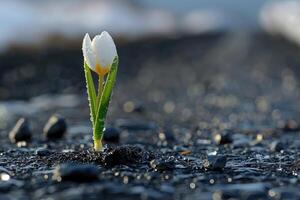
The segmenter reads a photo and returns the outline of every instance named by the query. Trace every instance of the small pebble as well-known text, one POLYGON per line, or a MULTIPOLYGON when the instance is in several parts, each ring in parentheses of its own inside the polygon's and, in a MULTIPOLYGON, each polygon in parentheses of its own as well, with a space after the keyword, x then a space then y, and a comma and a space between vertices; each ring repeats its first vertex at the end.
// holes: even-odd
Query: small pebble
POLYGON ((270 150, 274 152, 280 152, 280 151, 285 149, 286 147, 286 145, 284 143, 276 141, 273 141, 270 145, 270 150))
POLYGON ((225 132, 223 133, 219 133, 215 134, 213 138, 216 144, 220 145, 224 145, 227 144, 234 142, 233 141, 231 134, 233 134, 229 132, 225 132))
POLYGON ((54 171, 53 178, 55 180, 59 182, 63 181, 82 182, 91 182, 97 180, 98 180, 99 170, 95 165, 88 164, 68 163, 66 164, 62 164, 57 166, 54 171))
POLYGON ((299 124, 294 120, 288 120, 288 122, 287 120, 282 128, 283 131, 291 132, 295 132, 300 130, 299 124))
POLYGON ((186 155, 192 153, 192 151, 187 148, 182 146, 177 146, 177 145, 173 147, 173 150, 177 152, 182 155, 186 155))
POLYGON ((158 134, 158 138, 162 141, 166 141, 170 142, 175 141, 175 138, 172 131, 169 129, 163 129, 165 130, 161 130, 158 134))
POLYGON ((113 127, 112 126, 110 127, 105 128, 104 132, 103 139, 105 142, 118 143, 119 143, 121 131, 119 128, 113 127))
POLYGON ((207 159, 204 160, 203 167, 204 165, 205 169, 207 169, 211 170, 216 171, 222 170, 225 166, 227 161, 227 159, 225 156, 215 155, 210 155, 212 156, 208 156, 207 159))
POLYGON ((43 130, 44 134, 45 137, 50 140, 54 140, 62 138, 65 133, 67 129, 67 125, 65 119, 57 115, 54 115, 50 117, 43 130))
POLYGON ((161 172, 166 171, 170 171, 174 170, 175 166, 175 162, 172 160, 155 159, 151 161, 150 162, 150 166, 157 171, 161 172))
POLYGON ((35 154, 39 156, 49 156, 51 154, 50 150, 49 150, 45 148, 38 148, 37 150, 36 148, 35 154))
POLYGON ((27 142, 31 140, 31 132, 28 121, 24 118, 20 118, 12 130, 10 131, 9 136, 11 142, 16 143, 23 141, 25 141, 27 142))

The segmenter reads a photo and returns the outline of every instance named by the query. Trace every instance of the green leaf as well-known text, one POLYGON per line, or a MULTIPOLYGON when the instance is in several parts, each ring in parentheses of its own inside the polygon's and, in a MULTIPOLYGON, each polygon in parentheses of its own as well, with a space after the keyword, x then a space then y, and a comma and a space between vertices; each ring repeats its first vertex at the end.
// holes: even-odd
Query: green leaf
POLYGON ((90 109, 91 121, 94 128, 94 126, 96 119, 96 110, 97 106, 96 97, 96 93, 94 84, 92 76, 91 71, 87 63, 85 61, 84 63, 84 68, 86 83, 87 90, 88 96, 89 105, 90 109))
POLYGON ((101 96, 100 105, 98 105, 98 109, 97 111, 95 127, 94 132, 94 139, 98 140, 102 140, 104 125, 106 116, 110 100, 113 88, 115 84, 117 74, 118 64, 118 57, 115 58, 110 71, 105 82, 105 85, 101 96))

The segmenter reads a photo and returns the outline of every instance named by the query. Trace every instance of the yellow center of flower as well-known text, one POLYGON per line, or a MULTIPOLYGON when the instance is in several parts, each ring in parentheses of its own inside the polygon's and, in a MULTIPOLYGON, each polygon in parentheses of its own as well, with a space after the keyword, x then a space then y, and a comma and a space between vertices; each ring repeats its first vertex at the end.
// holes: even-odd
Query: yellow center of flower
POLYGON ((107 67, 101 67, 100 64, 97 63, 95 69, 95 71, 99 74, 97 75, 103 76, 107 74, 109 72, 110 68, 110 67, 105 66, 107 67))

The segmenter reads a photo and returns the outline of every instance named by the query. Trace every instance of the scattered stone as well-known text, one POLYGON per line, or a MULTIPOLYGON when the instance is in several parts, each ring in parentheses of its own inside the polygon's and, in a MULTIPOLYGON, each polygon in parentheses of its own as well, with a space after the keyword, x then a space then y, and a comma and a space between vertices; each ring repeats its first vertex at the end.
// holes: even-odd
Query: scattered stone
POLYGON ((228 159, 224 156, 218 155, 210 155, 212 156, 208 156, 207 159, 204 160, 203 165, 205 169, 212 170, 216 171, 223 170, 224 166, 225 167, 227 160, 228 159))
POLYGON ((177 146, 177 145, 173 147, 173 150, 177 152, 182 155, 188 155, 192 153, 192 151, 187 148, 182 146, 177 146))
POLYGON ((121 131, 119 128, 114 127, 110 126, 110 127, 105 128, 103 138, 104 141, 114 143, 119 143, 121 131))
POLYGON ((0 180, 3 181, 9 181, 10 179, 10 175, 7 173, 0 173, 0 180))
POLYGON ((35 154, 39 156, 49 156, 51 153, 51 151, 45 148, 38 148, 37 150, 36 148, 35 154))
POLYGON ((300 128, 298 123, 294 120, 289 120, 287 121, 286 121, 282 128, 283 131, 292 132, 300 131, 300 128))
POLYGON ((232 133, 225 131, 227 132, 219 133, 218 133, 213 136, 213 140, 214 140, 216 144, 221 145, 223 145, 228 144, 233 142, 232 135, 232 133))
POLYGON ((287 146, 283 143, 278 141, 273 141, 270 145, 270 150, 274 152, 280 152, 280 151, 285 149, 286 147, 287 146))
POLYGON ((184 156, 190 155, 192 152, 191 150, 187 150, 179 152, 179 154, 183 155, 184 156))
POLYGON ((151 161, 150 162, 150 166, 157 171, 161 172, 168 171, 173 171, 175 168, 175 164, 174 160, 167 160, 159 159, 155 159, 151 161))
POLYGON ((20 142, 25 141, 27 142, 31 140, 31 132, 28 121, 24 118, 20 118, 14 127, 10 132, 9 135, 9 139, 10 137, 11 142, 16 143, 20 142))
POLYGON ((171 130, 167 129, 163 129, 165 130, 161 130, 158 134, 158 136, 161 141, 166 141, 170 142, 175 141, 175 138, 171 130))
POLYGON ((46 138, 50 140, 54 140, 62 138, 67 129, 67 125, 65 119, 57 115, 54 115, 50 117, 44 128, 44 131, 43 131, 46 138))
POLYGON ((55 180, 59 182, 62 181, 84 182, 91 182, 97 180, 98 180, 99 170, 95 165, 88 164, 68 163, 66 164, 62 164, 57 166, 54 171, 53 178, 55 180))
POLYGON ((156 128, 156 127, 155 123, 151 122, 133 121, 131 120, 121 119, 116 121, 116 126, 122 129, 124 129, 130 131, 142 131, 155 130, 156 128))
POLYGON ((273 188, 268 191, 268 194, 275 199, 299 199, 300 195, 299 187, 295 185, 296 186, 288 186, 290 187, 285 186, 281 186, 273 188))
POLYGON ((134 164, 140 163, 147 160, 150 160, 152 156, 147 152, 141 148, 136 146, 126 145, 122 146, 120 146, 115 148, 111 150, 106 154, 104 156, 103 160, 106 166, 111 167, 117 165, 125 165, 130 166, 134 164))

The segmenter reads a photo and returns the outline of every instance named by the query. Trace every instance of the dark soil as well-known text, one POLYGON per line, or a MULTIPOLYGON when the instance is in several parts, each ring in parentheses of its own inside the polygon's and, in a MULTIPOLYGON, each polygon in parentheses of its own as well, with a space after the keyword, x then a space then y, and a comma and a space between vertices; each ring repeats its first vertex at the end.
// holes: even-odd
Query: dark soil
POLYGON ((219 33, 176 39, 156 39, 119 45, 120 64, 117 83, 111 104, 107 124, 110 128, 106 131, 104 152, 97 153, 92 150, 92 139, 83 73, 81 49, 79 44, 75 47, 53 45, 36 49, 12 49, 0 55, 0 94, 2 101, 0 105, 0 199, 148 199, 215 199, 299 199, 300 173, 300 100, 299 80, 300 70, 300 49, 284 40, 263 34, 234 33, 230 34, 219 33), (30 141, 15 143, 10 141, 8 135, 20 117, 25 117, 28 121, 27 133, 31 133, 30 141), (58 126, 50 130, 60 130, 60 136, 51 141, 43 132, 44 125, 53 114, 60 114, 64 127, 58 126))

